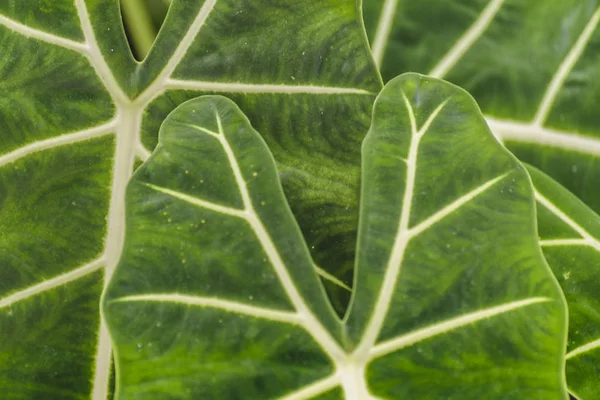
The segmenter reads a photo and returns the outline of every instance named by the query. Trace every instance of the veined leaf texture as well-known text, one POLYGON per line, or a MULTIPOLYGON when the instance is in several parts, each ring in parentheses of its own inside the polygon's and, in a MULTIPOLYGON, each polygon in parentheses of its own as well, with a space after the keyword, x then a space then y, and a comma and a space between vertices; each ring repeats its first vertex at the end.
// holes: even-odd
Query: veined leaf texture
MULTIPOLYGON (((597 221, 600 210, 600 115, 597 111, 599 62, 597 49, 600 38, 600 2, 584 0, 553 1, 487 0, 441 1, 363 0, 365 22, 376 60, 385 80, 407 71, 415 71, 448 80, 468 90, 478 102, 492 131, 521 161, 531 164, 569 189, 585 206, 566 194, 558 185, 545 186, 548 193, 537 193, 540 227, 554 227, 548 231, 540 229, 544 251, 566 294, 571 309, 567 369, 568 388, 581 399, 600 398, 600 387, 597 383, 600 347, 597 316, 600 310, 594 298, 596 293, 593 276, 600 273, 600 251, 589 237, 594 235, 588 226, 567 234, 554 231, 562 224, 569 226, 587 221, 597 221), (587 241, 564 241, 564 237, 581 238, 582 232, 587 241), (571 277, 568 281, 563 277, 568 271, 571 277), (561 201, 552 204, 554 195, 561 201)), ((536 186, 552 179, 532 172, 536 186)))
MULTIPOLYGON (((151 53, 139 64, 133 57, 123 31, 118 0, 10 0, 0 2, 0 122, 1 225, 0 334, 0 386, 6 398, 82 399, 103 400, 112 396, 111 343, 99 311, 100 296, 120 257, 125 227, 125 188, 136 166, 148 157, 157 142, 158 126, 179 103, 202 94, 221 93, 235 100, 260 131, 275 156, 286 193, 318 265, 350 284, 356 231, 360 145, 369 124, 371 105, 382 85, 369 52, 360 17, 353 1, 265 1, 210 0, 174 1, 151 53)), ((348 299, 348 291, 331 283, 332 298, 348 299)))

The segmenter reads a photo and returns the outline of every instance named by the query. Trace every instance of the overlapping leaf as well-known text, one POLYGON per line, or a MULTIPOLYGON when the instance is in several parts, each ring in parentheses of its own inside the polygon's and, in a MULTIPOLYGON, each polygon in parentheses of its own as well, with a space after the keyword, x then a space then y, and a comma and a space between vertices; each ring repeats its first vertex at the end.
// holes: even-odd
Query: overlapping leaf
MULTIPOLYGON (((584 214, 591 218, 600 211, 600 120, 598 111, 598 45, 600 38, 600 4, 596 1, 472 0, 457 2, 424 1, 412 2, 365 0, 365 18, 376 59, 386 79, 407 70, 418 71, 447 79, 469 90, 481 105, 491 130, 522 160, 529 162, 551 176, 571 191, 592 210, 566 214, 579 223, 584 214)), ((580 277, 578 282, 588 289, 578 288, 577 293, 589 293, 596 279, 593 271, 598 262, 591 256, 591 247, 572 246, 558 249, 545 249, 545 253, 559 280, 564 283, 563 271, 571 271, 580 277), (554 256, 553 252, 578 254, 571 259, 554 256)), ((591 329, 582 327, 593 325, 597 307, 585 301, 590 311, 584 313, 589 319, 580 317, 578 302, 584 300, 573 294, 572 281, 565 288, 567 297, 575 310, 571 315, 570 336, 576 335, 569 346, 582 345, 581 332, 591 329)), ((585 398, 597 398, 598 387, 591 389, 599 371, 581 364, 579 373, 575 371, 575 362, 568 363, 570 387, 585 398)), ((581 209, 581 205, 572 198, 547 192, 548 197, 558 196, 561 200, 556 206, 560 209, 581 209)), ((547 224, 547 213, 540 215, 540 224, 547 224)), ((561 187, 554 187, 557 192, 562 192, 561 187)))
POLYGON ((339 276, 349 275, 353 255, 360 142, 366 132, 370 107, 380 84, 369 54, 361 23, 353 1, 298 1, 175 0, 149 57, 139 64, 133 59, 122 29, 118 0, 9 0, 0 2, 0 308, 0 383, 3 398, 81 399, 105 400, 108 396, 111 352, 108 336, 98 314, 99 296, 119 257, 123 241, 125 187, 136 163, 147 158, 156 141, 157 128, 167 114, 182 101, 209 92, 225 93, 236 100, 264 136, 278 162, 286 193, 318 263, 331 266, 339 276), (324 248, 337 249, 325 255, 324 248))
POLYGON ((540 237, 545 256, 553 270, 565 294, 569 308, 569 338, 566 357, 567 361, 566 368, 569 391, 581 399, 593 399, 600 396, 600 388, 598 384, 598 378, 600 362, 600 301, 598 297, 600 290, 599 276, 600 272, 600 217, 587 206, 557 183, 535 168, 530 167, 529 172, 533 180, 536 191, 540 237))
POLYGON ((116 347, 119 398, 197 398, 248 399, 487 398, 565 399, 563 370, 566 327, 564 298, 538 247, 532 188, 524 168, 492 136, 470 95, 448 83, 410 73, 389 83, 377 99, 370 131, 363 146, 362 193, 354 295, 347 318, 341 322, 334 312, 317 277, 308 248, 284 198, 269 149, 235 104, 220 96, 208 96, 186 102, 171 113, 161 128, 160 145, 132 179, 127 191, 127 229, 123 257, 106 291, 103 307, 116 347))
POLYGON ((493 132, 521 159, 543 170, 575 194, 596 212, 600 212, 600 130, 600 116, 598 109, 600 62, 598 58, 600 3, 594 0, 472 0, 450 1, 426 0, 420 1, 364 0, 365 21, 376 59, 386 80, 406 71, 414 71, 446 79, 468 90, 479 103, 493 132))

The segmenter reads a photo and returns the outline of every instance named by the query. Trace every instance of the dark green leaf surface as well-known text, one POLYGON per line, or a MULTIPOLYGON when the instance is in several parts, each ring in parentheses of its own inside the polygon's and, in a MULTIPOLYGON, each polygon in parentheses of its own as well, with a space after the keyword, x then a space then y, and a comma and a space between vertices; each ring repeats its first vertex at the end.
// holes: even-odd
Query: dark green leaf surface
POLYGON ((447 1, 431 0, 411 1, 389 0, 364 0, 365 21, 375 56, 385 80, 407 71, 414 71, 449 80, 470 92, 480 105, 492 131, 520 159, 540 168, 570 190, 596 212, 600 212, 600 128, 600 114, 598 110, 600 62, 598 57, 600 41, 600 2, 593 0, 455 0, 447 1))
MULTIPOLYGON (((236 99, 268 143, 278 163, 286 194, 318 265, 350 283, 356 230, 360 143, 368 127, 369 111, 381 84, 371 58, 354 1, 302 1, 174 0, 151 53, 140 64, 133 59, 123 31, 118 0, 1 0, 0 5, 0 321, 0 397, 15 399, 110 399, 111 343, 98 314, 100 292, 119 260, 124 234, 125 187, 136 165, 147 158, 156 141, 158 127, 167 114, 184 100, 206 93, 223 93, 236 99), (325 211, 335 223, 312 217, 325 211)), ((349 291, 332 284, 340 311, 344 309, 349 291)))
POLYGON ((569 391, 581 399, 594 399, 600 397, 600 388, 598 384, 598 377, 600 373, 600 301, 598 297, 600 286, 598 277, 600 270, 600 217, 587 206, 549 177, 533 167, 528 167, 536 190, 540 238, 545 256, 553 270, 563 290, 569 306, 569 338, 566 357, 567 361, 566 369, 569 391))
MULTIPOLYGON (((446 79, 468 90, 480 104, 492 131, 520 159, 542 170, 572 192, 596 214, 600 212, 600 116, 598 112, 599 88, 600 2, 584 0, 502 0, 424 1, 364 0, 365 20, 376 58, 385 80, 406 71, 417 71, 446 79)), ((559 252, 576 252, 578 256, 557 258, 546 253, 553 269, 580 271, 581 256, 591 268, 599 263, 591 258, 594 253, 590 247, 573 247, 559 252)), ((598 369, 581 366, 582 375, 577 378, 570 361, 569 372, 570 387, 575 389, 586 399, 599 398, 600 384, 592 392, 582 391, 579 381, 588 379, 587 387, 598 381, 598 369)), ((558 223, 561 219, 540 213, 540 224, 551 224, 552 236, 561 232, 567 237, 578 237, 578 232, 568 232, 568 225, 558 223)), ((582 275, 579 281, 582 285, 593 285, 597 278, 589 268, 586 284, 582 275)), ((571 314, 570 328, 580 325, 576 312, 571 314)), ((567 200, 563 200, 557 207, 568 207, 567 200)), ((589 310, 596 310, 595 306, 588 304, 589 310)), ((582 207, 576 202, 571 207, 582 207)), ((572 337, 577 329, 570 331, 572 337)))
POLYGON ((458 87, 410 73, 389 83, 375 102, 373 122, 363 146, 362 193, 354 295, 346 320, 338 320, 319 281, 308 248, 285 200, 268 147, 234 103, 220 96, 206 96, 182 104, 164 121, 156 151, 132 178, 127 190, 127 226, 123 256, 104 297, 103 308, 116 348, 119 399, 351 399, 566 399, 563 373, 566 320, 564 298, 540 251, 536 230, 533 193, 526 171, 491 135, 473 99, 458 87))

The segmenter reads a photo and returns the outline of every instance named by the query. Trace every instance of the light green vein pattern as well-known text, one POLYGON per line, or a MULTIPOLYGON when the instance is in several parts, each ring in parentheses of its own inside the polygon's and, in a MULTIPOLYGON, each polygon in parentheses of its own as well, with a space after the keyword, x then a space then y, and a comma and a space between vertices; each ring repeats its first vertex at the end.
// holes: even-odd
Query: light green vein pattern
POLYGON ((600 354, 600 305, 597 295, 599 291, 597 276, 600 272, 600 217, 587 206, 549 177, 533 167, 528 167, 536 189, 536 198, 538 205, 538 216, 540 228, 540 238, 544 254, 552 268, 565 294, 569 308, 569 336, 566 359, 567 380, 570 392, 576 395, 578 399, 592 399, 600 395, 600 388, 597 382, 600 354))
POLYGON ((127 190, 127 232, 123 256, 106 292, 103 307, 116 348, 120 399, 155 398, 166 392, 177 398, 253 399, 368 398, 500 398, 564 399, 563 350, 566 331, 564 300, 538 246, 533 213, 533 193, 525 169, 492 137, 472 99, 462 90, 441 81, 409 73, 389 83, 376 101, 372 126, 363 147, 363 182, 354 296, 346 320, 337 318, 319 280, 307 245, 278 184, 274 160, 263 140, 234 103, 221 96, 207 96, 186 102, 171 113, 162 126, 157 149, 134 176, 127 190), (436 167, 447 159, 455 160, 444 173, 456 178, 450 181, 436 167))
MULTIPOLYGON (((124 34, 118 0, 0 0, 0 242, 0 397, 29 400, 37 397, 49 400, 111 399, 114 385, 110 339, 98 311, 101 292, 119 260, 124 238, 126 185, 139 161, 147 159, 156 141, 158 126, 169 112, 189 97, 218 92, 242 99, 241 106, 265 137, 286 174, 281 175, 292 208, 305 218, 300 222, 324 277, 329 272, 346 286, 350 283, 355 227, 360 144, 368 125, 368 112, 381 83, 370 56, 354 0, 319 1, 213 0, 174 1, 156 42, 143 63, 135 62, 124 34), (322 220, 309 218, 314 210, 327 209, 338 223, 332 229, 322 220), (333 257, 326 258, 325 248, 335 248, 333 257), (322 168, 327 174, 316 174, 322 168)), ((327 284, 340 309, 344 308, 350 292, 338 284, 327 284)))

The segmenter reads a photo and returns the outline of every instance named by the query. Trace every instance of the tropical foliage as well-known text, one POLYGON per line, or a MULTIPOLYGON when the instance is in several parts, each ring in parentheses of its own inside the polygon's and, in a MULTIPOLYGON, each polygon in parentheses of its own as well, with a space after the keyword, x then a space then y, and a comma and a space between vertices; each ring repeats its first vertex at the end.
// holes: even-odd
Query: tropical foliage
POLYGON ((0 386, 6 399, 240 399, 274 398, 293 399, 500 398, 565 399, 568 391, 582 400, 599 397, 600 316, 595 277, 600 260, 600 193, 596 188, 600 173, 596 102, 596 53, 600 4, 590 0, 549 1, 495 0, 440 1, 352 0, 122 0, 20 0, 0 1, 0 386))

